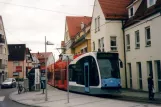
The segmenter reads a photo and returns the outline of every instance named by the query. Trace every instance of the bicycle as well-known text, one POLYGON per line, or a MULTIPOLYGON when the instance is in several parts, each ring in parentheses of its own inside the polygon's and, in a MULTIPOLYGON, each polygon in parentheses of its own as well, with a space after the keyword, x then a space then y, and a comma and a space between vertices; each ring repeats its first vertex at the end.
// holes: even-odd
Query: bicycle
POLYGON ((24 87, 23 86, 23 91, 24 93, 29 91, 29 89, 24 87))
POLYGON ((20 84, 19 83, 17 89, 18 87, 18 94, 21 94, 22 90, 23 90, 23 86, 20 84))

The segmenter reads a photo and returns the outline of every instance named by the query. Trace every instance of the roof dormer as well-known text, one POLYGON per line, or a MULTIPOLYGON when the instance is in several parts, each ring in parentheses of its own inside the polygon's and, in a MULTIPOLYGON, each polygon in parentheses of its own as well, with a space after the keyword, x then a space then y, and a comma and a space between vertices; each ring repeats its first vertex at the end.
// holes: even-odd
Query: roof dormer
POLYGON ((130 18, 134 16, 134 7, 133 6, 128 9, 129 17, 130 18))
POLYGON ((156 1, 157 0, 147 0, 147 6, 148 8, 154 5, 155 5, 156 1))
POLYGON ((133 17, 135 14, 142 1, 143 0, 133 0, 133 2, 127 7, 129 16, 129 18, 133 17))

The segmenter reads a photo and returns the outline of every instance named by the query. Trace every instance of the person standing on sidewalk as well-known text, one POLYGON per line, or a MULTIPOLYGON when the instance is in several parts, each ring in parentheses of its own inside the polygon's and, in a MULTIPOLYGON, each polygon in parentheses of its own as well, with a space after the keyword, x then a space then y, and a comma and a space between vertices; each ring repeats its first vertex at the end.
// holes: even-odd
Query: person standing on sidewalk
POLYGON ((149 100, 150 100, 154 99, 153 90, 154 87, 152 74, 149 74, 148 80, 148 84, 149 96, 149 100))

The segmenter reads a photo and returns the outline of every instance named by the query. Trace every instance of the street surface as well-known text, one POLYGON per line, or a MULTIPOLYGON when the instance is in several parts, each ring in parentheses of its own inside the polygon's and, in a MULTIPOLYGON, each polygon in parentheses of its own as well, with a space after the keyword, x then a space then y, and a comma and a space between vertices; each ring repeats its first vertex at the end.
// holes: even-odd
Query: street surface
POLYGON ((9 94, 15 91, 17 91, 17 89, 15 88, 9 88, 7 89, 0 89, 0 107, 28 107, 30 106, 26 106, 15 102, 9 99, 9 94))
POLYGON ((19 95, 18 96, 17 92, 12 93, 11 96, 12 99, 21 103, 27 104, 35 106, 48 107, 161 107, 160 105, 156 105, 148 103, 130 102, 131 101, 120 100, 116 98, 106 97, 106 98, 90 96, 86 95, 79 94, 73 93, 69 93, 69 103, 67 103, 67 95, 66 91, 62 91, 54 88, 50 86, 48 88, 48 101, 45 101, 45 94, 42 94, 42 90, 39 92, 33 92, 23 93, 19 95))

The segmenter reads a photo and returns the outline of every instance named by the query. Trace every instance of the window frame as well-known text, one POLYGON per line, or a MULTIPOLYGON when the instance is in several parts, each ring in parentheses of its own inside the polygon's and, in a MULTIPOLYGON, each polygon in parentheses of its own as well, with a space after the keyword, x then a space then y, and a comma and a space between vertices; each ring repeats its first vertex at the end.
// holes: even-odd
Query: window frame
POLYGON ((95 42, 93 40, 93 51, 95 51, 95 42))
POLYGON ((147 6, 148 8, 156 4, 156 0, 153 0, 153 4, 150 4, 150 0, 147 0, 147 6))
POLYGON ((98 27, 98 31, 100 31, 100 16, 98 16, 97 19, 98 22, 97 27, 98 27))
POLYGON ((13 61, 13 65, 16 66, 20 66, 20 62, 18 61, 13 61))
POLYGON ((140 34, 139 30, 138 30, 136 31, 135 32, 135 47, 136 49, 140 49, 140 34), (138 41, 137 37, 138 36, 139 40, 138 42, 137 39, 138 41), (136 34, 138 33, 138 35, 136 34))
POLYGON ((129 51, 130 51, 131 47, 130 48, 130 34, 127 34, 126 37, 126 50, 129 51), (128 36, 129 38, 127 38, 128 36), (129 41, 127 40, 129 39, 129 41))
POLYGON ((117 36, 110 36, 110 47, 111 51, 118 51, 117 42, 117 36), (112 46, 111 43, 112 38, 115 38, 116 46, 112 46))
POLYGON ((97 31, 97 26, 98 28, 97 22, 97 18, 95 18, 95 34, 97 31))
POLYGON ((101 39, 98 39, 98 49, 101 49, 101 39))
POLYGON ((145 28, 145 45, 146 47, 150 47, 151 45, 151 30, 150 26, 146 27, 145 28), (147 33, 147 29, 150 29, 150 39, 147 38, 148 34, 147 33), (150 44, 147 43, 150 42, 150 44))
POLYGON ((104 38, 103 36, 100 40, 101 46, 101 50, 104 51, 104 38))
POLYGON ((134 7, 131 7, 130 10, 130 17, 134 16, 134 7))
POLYGON ((130 62, 128 63, 127 64, 129 74, 130 86, 130 88, 133 88, 133 84, 132 80, 133 82, 132 77, 132 66, 130 62))
POLYGON ((141 89, 142 91, 143 87, 143 81, 142 68, 142 63, 140 62, 136 62, 138 75, 138 80, 139 84, 137 85, 139 85, 139 89, 141 89))

